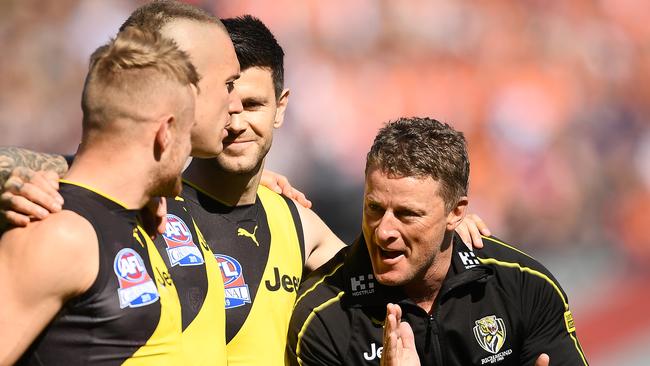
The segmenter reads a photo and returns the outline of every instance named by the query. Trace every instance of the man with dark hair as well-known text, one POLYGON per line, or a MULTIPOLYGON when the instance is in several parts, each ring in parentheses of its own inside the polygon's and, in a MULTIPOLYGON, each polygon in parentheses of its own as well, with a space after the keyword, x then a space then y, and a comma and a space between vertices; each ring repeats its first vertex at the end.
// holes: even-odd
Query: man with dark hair
POLYGON ((404 118, 388 124, 380 130, 367 157, 363 212, 362 235, 353 245, 344 249, 305 281, 301 287, 290 326, 287 356, 290 364, 317 365, 403 365, 421 364, 428 365, 532 365, 543 352, 556 364, 584 365, 586 361, 575 334, 575 329, 566 296, 551 274, 534 259, 493 237, 488 239, 483 249, 471 251, 453 233, 463 218, 468 202, 469 163, 463 135, 447 125, 428 118, 404 118), (385 338, 382 328, 388 305, 388 322, 385 338), (381 347, 385 339, 387 348, 381 347))
MULTIPOLYGON (((197 326, 207 335, 218 334, 219 323, 204 321, 202 315, 210 312, 205 303, 189 315, 186 310, 194 308, 190 300, 207 296, 214 292, 206 291, 198 275, 188 275, 191 265, 204 263, 209 276, 208 286, 217 275, 219 282, 224 278, 227 318, 226 336, 228 364, 283 364, 287 330, 297 290, 304 267, 312 271, 330 258, 344 245, 312 211, 264 187, 258 187, 263 169, 264 159, 271 146, 273 130, 282 126, 289 91, 283 88, 283 51, 271 33, 262 22, 255 18, 248 16, 223 21, 237 43, 237 56, 243 59, 243 70, 237 84, 237 92, 242 96, 243 112, 232 115, 226 128, 222 151, 216 158, 202 159, 195 158, 184 173, 184 188, 181 196, 169 202, 168 222, 163 239, 156 240, 156 244, 171 269, 171 277, 179 290, 183 312, 183 335, 197 326), (194 237, 216 254, 209 258, 192 247, 176 250, 177 242, 186 237, 194 237), (172 253, 192 253, 184 267, 174 259, 172 253), (213 273, 209 261, 218 261, 221 273, 213 273), (193 235, 180 235, 194 230, 193 235)), ((137 11, 125 24, 148 25, 172 36, 192 56, 212 46, 192 47, 196 32, 205 27, 203 23, 183 19, 166 22, 146 22, 137 20, 153 16, 151 12, 137 11)), ((207 139, 220 142, 219 134, 193 136, 193 142, 207 139)), ((197 121, 201 122, 201 100, 197 100, 197 121)), ((205 57, 197 60, 197 69, 202 70, 205 57)), ((222 284, 220 310, 224 312, 222 284)), ((154 3, 148 6, 155 10, 159 5, 154 3)), ((197 245, 202 252, 204 245, 197 245)))
POLYGON ((163 282, 167 269, 137 220, 136 213, 154 196, 180 193, 180 172, 191 150, 190 131, 194 124, 194 104, 199 77, 188 56, 171 41, 157 34, 130 27, 92 55, 82 97, 83 120, 82 139, 76 159, 62 182, 61 192, 66 201, 62 211, 52 214, 49 219, 5 232, 0 241, 0 287, 3 297, 0 309, 0 364, 14 364, 22 354, 21 364, 49 364, 84 365, 92 363, 115 364, 174 364, 182 360, 181 318, 177 296, 173 287, 163 282))
MULTIPOLYGON (((207 243, 219 263, 225 286, 226 334, 228 361, 229 365, 270 364, 283 364, 287 330, 297 291, 304 269, 311 271, 327 261, 344 245, 312 211, 259 185, 265 157, 271 146, 274 129, 282 125, 289 95, 283 84, 283 51, 268 28, 259 20, 250 16, 222 20, 234 42, 237 56, 241 63, 241 74, 236 83, 236 91, 242 97, 243 112, 232 115, 223 142, 223 151, 215 158, 193 160, 184 174, 183 195, 170 203, 170 216, 161 253, 173 249, 165 246, 174 244, 179 232, 200 228, 199 240, 207 243), (177 220, 185 209, 193 218, 177 220)), ((177 285, 182 275, 174 272, 184 268, 173 266, 171 257, 172 277, 177 285)), ((197 323, 198 317, 191 326, 212 327, 214 323, 203 321, 197 323)), ((190 281, 185 281, 183 288, 192 288, 190 281)), ((197 104, 197 116, 200 109, 199 100, 197 104)))
POLYGON ((304 268, 314 270, 337 252, 344 245, 312 211, 264 187, 258 187, 263 169, 265 157, 271 146, 274 129, 281 127, 290 92, 283 85, 283 51, 273 35, 261 21, 251 16, 222 20, 233 40, 242 71, 235 88, 242 98, 243 112, 233 116, 226 129, 223 152, 213 159, 194 159, 184 174, 185 184, 182 196, 221 265, 226 295, 226 338, 229 365, 270 364, 283 365, 287 328, 304 268))

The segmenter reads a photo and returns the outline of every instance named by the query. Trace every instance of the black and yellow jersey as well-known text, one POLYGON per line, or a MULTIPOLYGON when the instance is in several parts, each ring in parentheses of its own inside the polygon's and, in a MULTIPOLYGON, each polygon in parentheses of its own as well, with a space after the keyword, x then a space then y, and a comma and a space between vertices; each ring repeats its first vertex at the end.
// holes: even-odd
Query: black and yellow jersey
POLYGON ((224 287, 217 261, 196 223, 189 213, 182 198, 167 198, 168 211, 165 234, 156 238, 155 244, 168 268, 177 290, 181 306, 182 318, 183 357, 186 363, 193 365, 226 365, 225 333, 224 287))
POLYGON ((20 360, 18 364, 37 365, 177 365, 183 363, 180 304, 174 284, 170 277, 167 267, 152 242, 138 223, 137 211, 129 210, 117 201, 82 185, 62 180, 60 192, 65 201, 63 209, 75 212, 91 223, 96 233, 99 246, 99 269, 95 281, 85 293, 66 302, 55 318, 39 336, 20 360))
POLYGON ((416 346, 422 365, 533 365, 540 353, 547 353, 553 365, 587 365, 586 359, 576 336, 575 327, 566 296, 553 276, 539 263, 527 255, 495 238, 484 238, 485 248, 471 252, 456 235, 453 246, 452 262, 435 302, 432 313, 426 312, 405 296, 399 287, 384 286, 375 281, 371 264, 363 237, 350 247, 344 248, 331 260, 308 277, 301 287, 289 331, 287 354, 288 364, 296 365, 379 365, 382 352, 383 322, 385 318, 387 302, 399 304, 402 309, 402 320, 410 324, 414 332, 416 346))
POLYGON ((283 365, 287 331, 304 265, 304 242, 301 222, 294 202, 263 187, 258 188, 256 202, 251 205, 229 207, 206 194, 189 182, 185 182, 182 196, 189 211, 202 231, 220 266, 225 288, 227 355, 229 365, 283 365))

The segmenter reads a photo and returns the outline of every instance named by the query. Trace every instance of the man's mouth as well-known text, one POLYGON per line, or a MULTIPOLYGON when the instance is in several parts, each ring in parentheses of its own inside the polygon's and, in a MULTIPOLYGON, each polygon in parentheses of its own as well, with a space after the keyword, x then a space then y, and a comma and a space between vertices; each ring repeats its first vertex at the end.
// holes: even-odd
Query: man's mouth
POLYGON ((404 254, 402 251, 394 250, 385 250, 380 247, 376 247, 378 248, 378 252, 382 260, 388 264, 392 264, 397 262, 398 261, 402 258, 404 254))

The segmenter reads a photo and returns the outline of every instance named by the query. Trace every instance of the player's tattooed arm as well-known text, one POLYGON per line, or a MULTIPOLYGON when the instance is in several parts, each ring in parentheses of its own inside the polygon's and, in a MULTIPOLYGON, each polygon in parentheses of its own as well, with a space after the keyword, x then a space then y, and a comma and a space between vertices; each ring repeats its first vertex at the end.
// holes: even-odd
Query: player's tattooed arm
POLYGON ((35 152, 25 149, 10 147, 1 147, 0 152, 0 234, 12 226, 24 226, 34 219, 43 219, 51 212, 58 212, 62 209, 63 199, 58 192, 58 179, 67 172, 68 164, 63 156, 35 152))
POLYGON ((4 186, 7 181, 10 177, 15 168, 21 167, 36 171, 52 171, 58 174, 60 177, 67 172, 68 165, 65 159, 62 155, 42 153, 36 152, 26 149, 14 147, 0 147, 0 186, 4 186))

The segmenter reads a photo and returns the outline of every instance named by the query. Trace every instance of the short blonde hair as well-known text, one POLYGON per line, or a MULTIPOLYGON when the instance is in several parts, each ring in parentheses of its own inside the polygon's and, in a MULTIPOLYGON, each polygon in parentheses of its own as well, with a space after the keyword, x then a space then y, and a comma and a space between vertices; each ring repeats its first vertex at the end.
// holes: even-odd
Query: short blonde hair
POLYGON ((130 26, 136 26, 144 30, 161 32, 162 28, 169 23, 176 20, 186 20, 195 21, 200 23, 215 24, 225 32, 227 31, 220 19, 202 9, 195 6, 177 1, 169 0, 160 0, 148 3, 135 10, 123 24, 119 30, 122 30, 130 26))
POLYGON ((136 27, 127 27, 107 44, 98 48, 92 55, 82 97, 83 123, 84 129, 100 127, 107 122, 119 118, 127 118, 136 120, 146 118, 146 109, 151 98, 155 97, 156 91, 163 83, 171 81, 179 87, 192 85, 198 89, 199 76, 188 55, 171 40, 162 36, 157 32, 145 31, 136 27))

